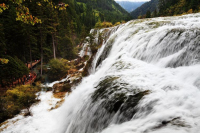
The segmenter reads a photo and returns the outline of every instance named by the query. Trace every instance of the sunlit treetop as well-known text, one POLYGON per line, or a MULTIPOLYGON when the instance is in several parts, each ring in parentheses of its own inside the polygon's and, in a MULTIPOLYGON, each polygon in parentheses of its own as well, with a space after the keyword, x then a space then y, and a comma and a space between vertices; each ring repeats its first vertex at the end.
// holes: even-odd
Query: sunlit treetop
POLYGON ((6 64, 10 61, 8 59, 0 58, 0 64, 6 64))
MULTIPOLYGON (((22 2, 26 1, 33 2, 30 0, 9 0, 11 1, 15 4, 17 5, 16 10, 16 16, 17 14, 16 20, 18 21, 22 21, 24 23, 34 25, 37 23, 42 23, 41 19, 40 19, 35 16, 31 15, 30 11, 29 13, 29 8, 28 8, 22 4, 24 3, 22 2)), ((60 10, 66 10, 66 7, 70 6, 69 5, 64 3, 56 5, 48 0, 44 0, 42 1, 48 3, 52 8, 60 10)), ((1 3, 3 4, 0 4, 0 13, 1 13, 5 10, 9 8, 9 5, 4 4, 6 3, 1 3)), ((43 6, 41 2, 37 2, 38 7, 39 6, 43 6)))
POLYGON ((16 18, 17 21, 22 21, 24 23, 34 25, 37 23, 41 23, 41 20, 36 17, 31 15, 29 11, 29 8, 28 8, 23 5, 19 4, 18 8, 17 6, 16 8, 17 12, 16 13, 17 17, 16 18))
POLYGON ((0 4, 0 13, 1 13, 5 10, 9 8, 9 6, 4 3, 0 4))

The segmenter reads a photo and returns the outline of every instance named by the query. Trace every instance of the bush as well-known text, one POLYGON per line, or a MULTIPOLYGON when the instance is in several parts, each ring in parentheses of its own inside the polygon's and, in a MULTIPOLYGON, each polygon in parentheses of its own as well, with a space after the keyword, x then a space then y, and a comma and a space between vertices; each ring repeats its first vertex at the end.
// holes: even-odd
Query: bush
POLYGON ((22 86, 18 86, 12 89, 8 90, 7 91, 4 96, 1 96, 0 99, 0 123, 9 118, 13 118, 12 117, 20 112, 20 110, 24 109, 28 109, 28 113, 29 112, 29 108, 33 103, 37 102, 35 93, 41 90, 40 89, 36 84, 36 86, 24 85, 22 86))
POLYGON ((106 28, 114 26, 113 25, 111 22, 102 22, 102 23, 99 21, 95 24, 95 28, 106 28))
POLYGON ((117 22, 113 25, 116 26, 122 24, 119 22, 117 22))
POLYGON ((68 71, 70 68, 70 63, 69 65, 68 60, 62 59, 51 59, 49 62, 50 71, 49 69, 47 75, 50 81, 54 81, 59 79, 66 75, 68 71))

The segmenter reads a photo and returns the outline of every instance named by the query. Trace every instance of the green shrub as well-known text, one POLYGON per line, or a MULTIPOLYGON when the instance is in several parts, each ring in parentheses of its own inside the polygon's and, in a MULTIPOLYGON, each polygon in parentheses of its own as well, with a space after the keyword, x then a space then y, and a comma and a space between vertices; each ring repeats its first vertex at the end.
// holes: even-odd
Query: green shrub
POLYGON ((49 65, 50 69, 48 71, 47 75, 50 81, 58 80, 59 79, 66 75, 68 71, 70 68, 70 63, 69 65, 68 60, 62 59, 52 59, 49 61, 49 65))

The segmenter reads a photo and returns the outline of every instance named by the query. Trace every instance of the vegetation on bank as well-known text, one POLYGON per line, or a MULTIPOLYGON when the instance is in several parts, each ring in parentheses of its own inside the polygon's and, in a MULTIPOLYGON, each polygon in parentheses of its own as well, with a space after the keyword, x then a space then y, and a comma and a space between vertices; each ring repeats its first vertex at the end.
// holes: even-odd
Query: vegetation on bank
POLYGON ((29 108, 33 103, 37 102, 36 96, 36 92, 40 91, 40 86, 39 88, 38 83, 36 86, 24 85, 15 87, 15 88, 8 89, 5 94, 0 96, 0 123, 6 120, 7 119, 11 118, 15 115, 19 113, 22 109, 26 109, 26 111, 25 115, 30 115, 29 108))
POLYGON ((95 25, 95 28, 106 28, 119 25, 123 23, 125 23, 125 21, 119 22, 115 22, 117 23, 113 24, 110 22, 99 22, 101 21, 97 22, 95 25))

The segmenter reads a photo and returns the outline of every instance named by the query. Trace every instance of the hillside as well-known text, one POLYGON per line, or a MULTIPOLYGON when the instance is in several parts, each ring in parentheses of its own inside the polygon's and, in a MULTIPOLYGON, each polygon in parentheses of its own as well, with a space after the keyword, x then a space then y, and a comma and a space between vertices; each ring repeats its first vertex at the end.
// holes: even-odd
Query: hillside
POLYGON ((135 9, 139 7, 146 2, 137 2, 123 1, 116 1, 119 5, 123 7, 127 12, 131 12, 135 10, 135 9))
POLYGON ((159 15, 162 16, 169 16, 181 14, 190 13, 200 12, 200 0, 159 0, 159 10, 160 8, 159 15))
POLYGON ((169 16, 185 14, 191 13, 195 13, 200 12, 200 0, 152 0, 149 2, 145 3, 141 6, 137 8, 137 9, 130 13, 133 18, 136 19, 139 17, 140 18, 147 18, 161 16, 169 16))
POLYGON ((93 9, 94 14, 95 16, 99 16, 99 19, 96 21, 108 21, 114 23, 124 20, 127 21, 131 19, 131 17, 129 13, 113 0, 77 0, 77 1, 79 4, 80 5, 86 6, 87 10, 89 8, 93 9))
MULTIPOLYGON (((109 21, 113 23, 124 20, 128 21, 132 18, 125 10, 112 0, 106 1, 100 0, 95 2, 91 0, 84 1, 68 0, 62 0, 62 3, 58 0, 48 0, 50 1, 43 0, 27 1, 29 0, 21 1, 12 1, 4 0, 0 2, 0 64, 2 61, 1 59, 9 59, 9 63, 3 66, 1 70, 5 71, 4 73, 0 72, 0 83, 3 87, 3 83, 7 85, 14 83, 14 79, 18 79, 22 76, 27 74, 27 72, 18 68, 25 68, 24 64, 28 62, 29 63, 35 60, 41 59, 41 66, 43 63, 48 63, 50 59, 55 58, 62 58, 70 60, 76 58, 78 55, 78 50, 77 45, 79 45, 88 34, 90 29, 94 28, 95 24, 100 21, 109 21)), ((43 72, 41 68, 41 73, 37 73, 43 75, 43 72)))
POLYGON ((130 13, 133 18, 136 19, 139 17, 137 16, 145 15, 149 9, 150 12, 152 12, 156 9, 158 8, 158 4, 159 0, 152 0, 150 1, 145 3, 141 6, 136 9, 132 12, 130 13))

